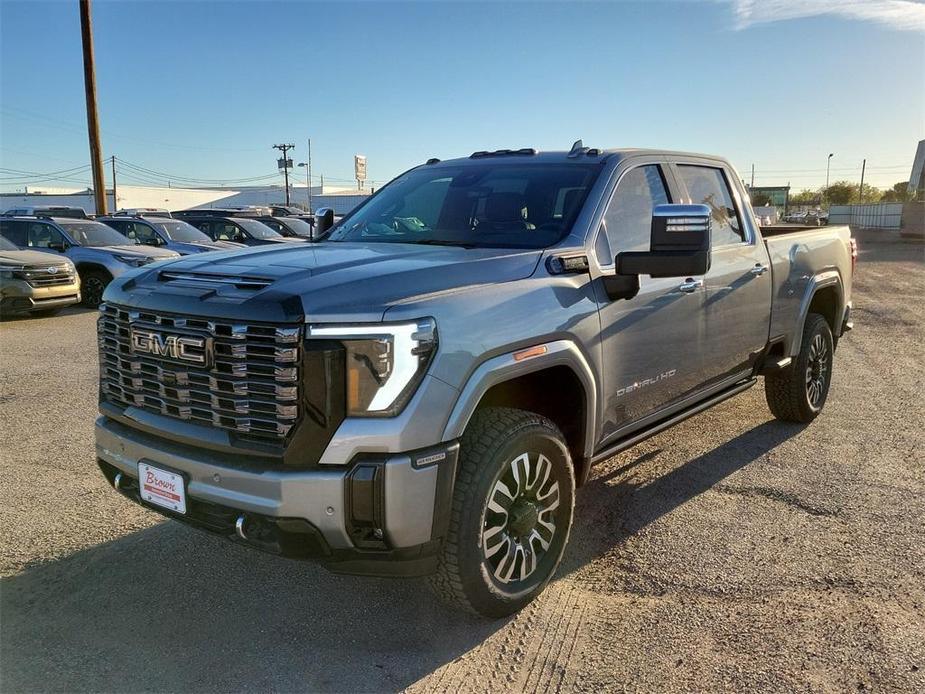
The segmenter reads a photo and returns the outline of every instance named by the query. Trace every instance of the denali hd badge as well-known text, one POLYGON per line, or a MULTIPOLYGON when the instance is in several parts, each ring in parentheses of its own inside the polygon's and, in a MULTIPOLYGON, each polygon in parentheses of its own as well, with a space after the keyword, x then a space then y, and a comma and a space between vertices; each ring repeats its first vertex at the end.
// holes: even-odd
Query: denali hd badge
POLYGON ((149 354, 206 366, 208 354, 208 338, 187 335, 167 334, 132 327, 131 332, 131 348, 134 353, 149 354))

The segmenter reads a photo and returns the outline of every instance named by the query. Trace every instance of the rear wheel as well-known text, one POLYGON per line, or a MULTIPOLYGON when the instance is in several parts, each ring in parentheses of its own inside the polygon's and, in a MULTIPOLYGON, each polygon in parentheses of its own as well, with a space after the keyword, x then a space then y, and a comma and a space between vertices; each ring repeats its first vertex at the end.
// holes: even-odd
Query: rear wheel
POLYGON ((818 314, 809 314, 805 323, 800 352, 789 366, 777 373, 766 376, 765 381, 766 399, 773 414, 780 420, 807 423, 816 418, 824 406, 831 382, 834 350, 834 343, 830 327, 824 317, 818 314))
POLYGON ((535 413, 505 408, 485 408, 474 415, 462 439, 460 464, 453 497, 449 532, 443 548, 437 572, 430 580, 435 592, 449 602, 484 616, 503 617, 522 609, 543 590, 560 563, 568 537, 573 516, 575 480, 570 456, 561 433, 553 422, 535 413))
POLYGON ((89 270, 81 273, 81 283, 82 303, 84 306, 94 308, 99 306, 102 301, 103 293, 106 287, 112 278, 108 273, 97 270, 89 270))

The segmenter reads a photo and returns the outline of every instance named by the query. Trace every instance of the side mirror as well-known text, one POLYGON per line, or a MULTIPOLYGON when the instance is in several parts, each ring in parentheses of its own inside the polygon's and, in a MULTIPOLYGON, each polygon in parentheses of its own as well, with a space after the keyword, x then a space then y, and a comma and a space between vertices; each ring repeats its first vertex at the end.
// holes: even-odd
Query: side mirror
POLYGON ((47 246, 48 250, 53 250, 59 252, 64 252, 66 249, 66 244, 63 242, 49 242, 47 246))
POLYGON ((617 275, 646 275, 654 277, 686 277, 706 274, 710 268, 711 254, 711 209, 705 205, 664 204, 655 207, 652 217, 650 250, 623 252, 617 255, 615 261, 617 275))
POLYGON ((334 212, 333 208, 320 208, 315 211, 315 218, 313 231, 312 235, 313 239, 318 239, 325 235, 330 228, 334 225, 334 212))
POLYGON ((140 242, 143 244, 151 246, 156 247, 163 245, 163 243, 160 238, 156 237, 151 237, 140 242))

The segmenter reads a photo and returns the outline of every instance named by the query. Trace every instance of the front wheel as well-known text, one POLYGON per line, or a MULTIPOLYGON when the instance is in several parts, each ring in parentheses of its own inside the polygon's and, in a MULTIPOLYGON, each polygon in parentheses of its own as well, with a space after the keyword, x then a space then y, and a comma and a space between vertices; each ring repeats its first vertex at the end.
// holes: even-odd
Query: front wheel
POLYGON ((81 273, 81 280, 82 304, 87 307, 96 308, 102 303, 102 299, 105 288, 112 279, 106 272, 92 270, 81 273))
POLYGON ((440 597, 469 611, 490 617, 503 617, 520 610, 542 592, 560 563, 568 538, 573 516, 575 484, 572 462, 562 434, 553 422, 535 413, 515 409, 490 407, 477 411, 462 437, 459 468, 453 495, 450 524, 436 573, 431 579, 431 585, 440 597))
POLYGON ((766 400, 773 414, 780 420, 805 423, 811 422, 821 411, 826 401, 831 382, 834 351, 834 343, 831 329, 823 316, 811 313, 806 318, 800 351, 789 366, 779 372, 765 377, 766 400))

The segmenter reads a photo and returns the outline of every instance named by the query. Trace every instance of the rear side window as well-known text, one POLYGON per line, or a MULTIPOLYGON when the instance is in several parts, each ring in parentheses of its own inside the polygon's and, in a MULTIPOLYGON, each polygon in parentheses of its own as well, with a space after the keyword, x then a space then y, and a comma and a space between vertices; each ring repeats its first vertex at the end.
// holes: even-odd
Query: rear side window
POLYGON ((677 165, 678 172, 690 195, 691 203, 708 205, 712 212, 712 243, 713 247, 742 243, 745 239, 740 218, 737 213, 728 182, 722 170, 718 168, 687 165, 677 165))
MULTIPOLYGON (((648 250, 650 246, 652 213, 655 206, 669 203, 670 199, 659 166, 655 165, 644 165, 630 170, 621 179, 604 215, 604 222, 611 253, 615 254, 625 251, 648 250)), ((599 259, 601 263, 607 265, 613 263, 613 256, 599 259)))

